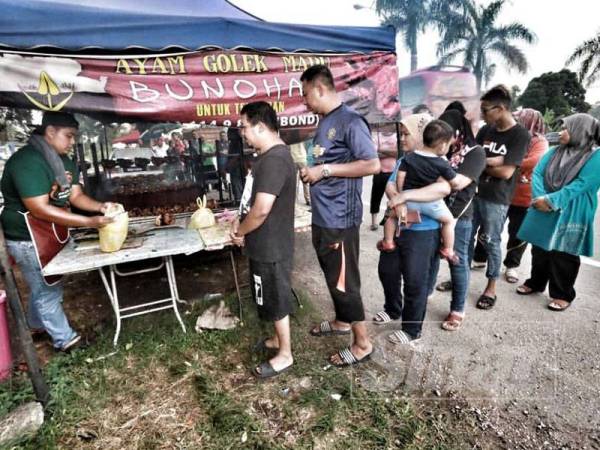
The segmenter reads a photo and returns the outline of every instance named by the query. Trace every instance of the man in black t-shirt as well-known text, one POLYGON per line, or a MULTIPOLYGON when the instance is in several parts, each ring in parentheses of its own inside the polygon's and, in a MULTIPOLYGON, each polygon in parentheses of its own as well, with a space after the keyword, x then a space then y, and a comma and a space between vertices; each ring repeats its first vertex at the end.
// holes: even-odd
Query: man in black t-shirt
POLYGON ((511 111, 511 97, 506 87, 497 85, 481 97, 481 113, 486 124, 479 132, 476 139, 486 152, 488 166, 480 178, 478 195, 475 199, 473 224, 472 243, 469 253, 469 262, 473 259, 474 240, 479 229, 479 238, 486 250, 488 263, 486 275, 488 279, 487 286, 477 302, 477 307, 481 309, 491 309, 496 301, 496 281, 499 277, 501 265, 501 234, 508 208, 512 198, 519 173, 519 167, 529 145, 530 136, 528 130, 516 122, 511 111))
POLYGON ((291 348, 289 314, 293 311, 292 304, 291 273, 293 260, 294 232, 295 179, 295 168, 289 149, 279 137, 276 113, 267 102, 255 102, 245 105, 241 112, 241 133, 247 143, 259 153, 252 170, 252 188, 248 208, 242 208, 249 211, 242 219, 241 224, 237 219, 233 224, 231 234, 234 244, 241 246, 245 245, 248 251, 251 289, 261 319, 275 322, 275 336, 260 341, 260 348, 277 350, 276 356, 254 368, 253 373, 257 378, 269 378, 289 369, 293 364, 291 348))

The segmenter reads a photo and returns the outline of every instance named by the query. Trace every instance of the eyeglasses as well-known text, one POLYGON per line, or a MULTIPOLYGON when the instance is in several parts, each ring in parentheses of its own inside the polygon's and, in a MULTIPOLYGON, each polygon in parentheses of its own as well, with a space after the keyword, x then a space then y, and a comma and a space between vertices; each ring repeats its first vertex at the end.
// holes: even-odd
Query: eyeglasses
POLYGON ((487 114, 488 112, 492 110, 500 107, 499 105, 495 105, 487 108, 483 107, 480 108, 480 110, 483 114, 487 114))

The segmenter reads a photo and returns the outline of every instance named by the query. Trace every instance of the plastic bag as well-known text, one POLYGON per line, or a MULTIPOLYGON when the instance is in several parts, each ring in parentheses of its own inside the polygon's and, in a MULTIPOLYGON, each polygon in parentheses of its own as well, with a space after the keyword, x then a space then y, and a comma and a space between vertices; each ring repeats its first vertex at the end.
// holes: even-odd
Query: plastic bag
POLYGON ((122 246, 127 237, 129 220, 128 214, 124 209, 122 205, 117 203, 112 203, 105 212, 105 216, 114 218, 114 221, 98 229, 99 233, 99 240, 101 252, 114 252, 119 250, 122 246))
POLYGON ((215 225, 215 218, 213 213, 210 209, 206 207, 206 196, 203 196, 202 200, 198 197, 196 201, 198 205, 199 209, 193 213, 190 219, 189 228, 192 229, 198 229, 207 228, 215 225))

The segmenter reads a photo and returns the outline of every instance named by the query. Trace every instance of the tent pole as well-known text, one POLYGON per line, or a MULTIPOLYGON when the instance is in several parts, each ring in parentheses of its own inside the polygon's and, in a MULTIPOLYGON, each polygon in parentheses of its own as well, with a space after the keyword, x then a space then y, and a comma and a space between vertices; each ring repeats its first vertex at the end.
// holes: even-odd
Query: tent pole
POLYGON ((1 275, 6 291, 8 300, 16 326, 18 335, 27 365, 28 375, 31 381, 36 398, 36 400, 46 406, 49 400, 49 388, 42 374, 38 358, 25 317, 20 297, 12 268, 10 264, 3 231, 0 224, 0 255, 1 275))

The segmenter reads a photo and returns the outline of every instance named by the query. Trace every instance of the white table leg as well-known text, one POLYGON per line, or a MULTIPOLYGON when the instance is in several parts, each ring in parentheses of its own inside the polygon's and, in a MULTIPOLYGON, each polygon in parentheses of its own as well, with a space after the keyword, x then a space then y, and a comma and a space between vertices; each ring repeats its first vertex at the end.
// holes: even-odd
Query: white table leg
POLYGON ((178 294, 176 278, 172 257, 173 256, 165 256, 167 273, 168 277, 169 285, 171 292, 172 302, 174 311, 177 318, 181 326, 184 333, 186 333, 186 329, 178 310, 177 302, 186 303, 185 301, 180 299, 178 294))
POLYGON ((106 291, 108 295, 115 314, 116 322, 116 328, 115 335, 113 341, 113 346, 117 346, 118 338, 120 333, 121 327, 121 313, 119 304, 118 299, 118 295, 116 283, 115 272, 115 268, 112 264, 109 268, 110 280, 110 286, 105 274, 103 268, 98 269, 106 291))

